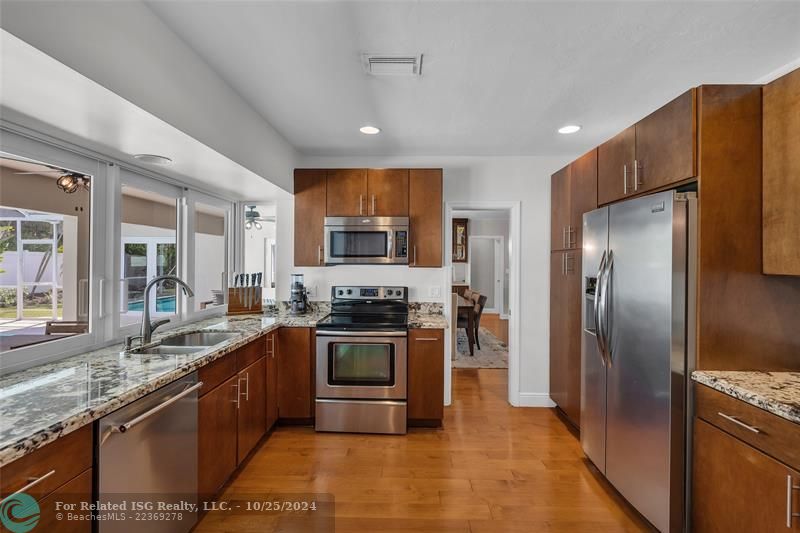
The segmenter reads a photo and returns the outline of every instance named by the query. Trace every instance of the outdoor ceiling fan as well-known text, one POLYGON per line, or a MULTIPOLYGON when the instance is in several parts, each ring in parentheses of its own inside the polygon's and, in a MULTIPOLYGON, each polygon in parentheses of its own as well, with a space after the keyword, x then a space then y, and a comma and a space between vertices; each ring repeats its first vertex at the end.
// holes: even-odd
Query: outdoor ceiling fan
POLYGON ((256 209, 256 205, 251 206, 246 206, 245 219, 245 229, 250 230, 254 228, 258 230, 262 229, 262 225, 261 222, 274 222, 276 217, 261 217, 260 213, 256 209))
POLYGON ((58 173, 62 175, 56 181, 57 186, 64 192, 68 194, 74 193, 82 188, 89 192, 90 188, 90 179, 86 176, 82 174, 65 170, 60 168, 42 163, 34 162, 22 159, 18 159, 9 157, 4 158, 24 163, 40 165, 51 170, 29 171, 15 172, 16 175, 31 175, 51 173, 58 173))

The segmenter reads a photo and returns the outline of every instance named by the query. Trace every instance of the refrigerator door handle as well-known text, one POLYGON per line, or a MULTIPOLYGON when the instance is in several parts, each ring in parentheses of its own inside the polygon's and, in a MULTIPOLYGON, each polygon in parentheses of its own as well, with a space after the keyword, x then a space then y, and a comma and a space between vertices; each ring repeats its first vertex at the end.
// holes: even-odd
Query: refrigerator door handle
POLYGON ((605 346, 600 327, 600 303, 602 299, 602 281, 607 258, 606 251, 603 251, 597 275, 593 315, 596 342, 599 350, 603 366, 606 366, 605 346))
POLYGON ((611 287, 611 278, 613 270, 614 257, 613 250, 609 250, 605 271, 603 278, 603 285, 602 289, 603 297, 601 304, 602 309, 601 326, 604 344, 606 349, 605 352, 607 366, 610 367, 612 363, 612 338, 611 333, 613 326, 610 316, 609 310, 612 304, 610 293, 611 287))

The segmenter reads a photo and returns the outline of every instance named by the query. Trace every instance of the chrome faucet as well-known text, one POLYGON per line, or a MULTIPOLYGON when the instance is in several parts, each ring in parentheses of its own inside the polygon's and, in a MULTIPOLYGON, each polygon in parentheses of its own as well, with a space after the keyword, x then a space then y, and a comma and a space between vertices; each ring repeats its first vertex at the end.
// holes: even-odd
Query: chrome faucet
POLYGON ((139 340, 141 345, 145 345, 150 343, 152 339, 152 333, 159 327, 170 322, 169 318, 150 322, 150 293, 152 288, 162 282, 167 281, 173 281, 177 286, 181 286, 185 294, 189 297, 194 297, 193 290, 182 280, 176 276, 168 275, 164 275, 153 278, 146 286, 144 292, 144 297, 142 321, 140 334, 135 336, 127 336, 125 339, 125 351, 129 351, 132 347, 132 344, 135 339, 139 340))

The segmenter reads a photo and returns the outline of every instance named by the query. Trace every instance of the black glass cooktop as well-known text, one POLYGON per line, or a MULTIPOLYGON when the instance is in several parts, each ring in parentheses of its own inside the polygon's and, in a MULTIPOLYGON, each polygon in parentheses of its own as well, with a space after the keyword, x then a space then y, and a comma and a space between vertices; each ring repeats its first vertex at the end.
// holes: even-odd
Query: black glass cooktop
POLYGON ((407 329, 407 315, 398 313, 396 314, 330 314, 318 321, 316 327, 319 329, 332 330, 330 329, 371 331, 376 330, 387 330, 394 331, 407 329))

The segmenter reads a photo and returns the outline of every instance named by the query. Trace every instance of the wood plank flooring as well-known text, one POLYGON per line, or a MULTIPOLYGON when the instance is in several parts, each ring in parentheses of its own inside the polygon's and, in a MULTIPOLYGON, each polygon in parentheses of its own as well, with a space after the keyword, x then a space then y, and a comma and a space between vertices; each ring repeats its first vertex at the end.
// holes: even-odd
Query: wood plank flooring
MULTIPOLYGON (((445 409, 444 430, 412 429, 407 436, 320 434, 307 427, 278 427, 225 490, 223 498, 238 494, 261 494, 286 499, 295 494, 330 493, 335 499, 335 532, 340 533, 363 532, 398 533, 403 532, 520 533, 560 531, 579 532, 615 532, 648 531, 648 527, 594 471, 583 457, 579 443, 551 409, 512 409, 506 402, 507 370, 462 369, 454 371, 454 405, 445 409)), ((326 531, 325 527, 293 526, 277 519, 245 515, 223 516, 209 512, 196 529, 197 533, 289 531, 326 531)))

